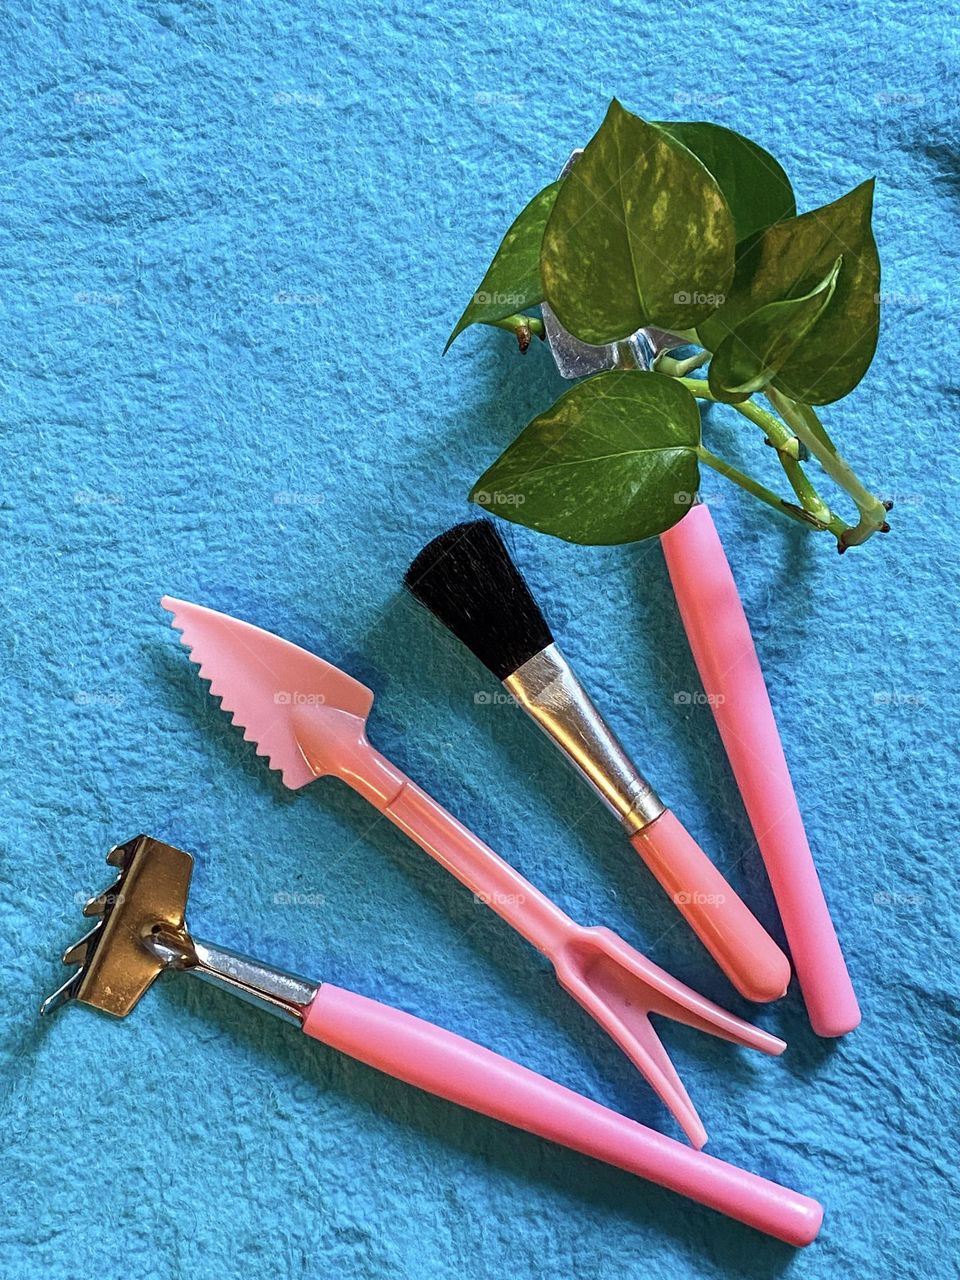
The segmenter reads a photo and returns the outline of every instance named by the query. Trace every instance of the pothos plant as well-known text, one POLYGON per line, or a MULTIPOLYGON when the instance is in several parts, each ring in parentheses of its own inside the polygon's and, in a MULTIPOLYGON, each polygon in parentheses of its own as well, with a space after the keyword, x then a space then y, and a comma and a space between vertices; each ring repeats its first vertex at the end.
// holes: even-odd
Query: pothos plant
POLYGON ((872 179, 823 207, 799 215, 788 175, 768 152, 733 130, 707 123, 652 123, 612 102, 602 124, 568 174, 533 197, 509 228, 479 288, 456 324, 446 347, 469 325, 483 324, 514 332, 522 352, 544 332, 543 319, 529 312, 545 300, 567 332, 589 345, 614 344, 649 326, 676 335, 675 350, 697 348, 683 359, 663 352, 651 371, 617 369, 579 380, 544 413, 535 418, 476 483, 470 497, 511 520, 580 544, 621 544, 660 534, 681 518, 698 488, 703 464, 790 518, 834 536, 841 552, 887 529, 889 504, 870 494, 838 451, 814 409, 847 396, 865 376, 878 339, 880 264, 871 226, 872 179), (698 401, 723 402, 759 431, 778 457, 793 497, 788 500, 703 445, 698 401), (859 518, 849 525, 821 497, 805 466, 811 457, 854 502, 859 518))

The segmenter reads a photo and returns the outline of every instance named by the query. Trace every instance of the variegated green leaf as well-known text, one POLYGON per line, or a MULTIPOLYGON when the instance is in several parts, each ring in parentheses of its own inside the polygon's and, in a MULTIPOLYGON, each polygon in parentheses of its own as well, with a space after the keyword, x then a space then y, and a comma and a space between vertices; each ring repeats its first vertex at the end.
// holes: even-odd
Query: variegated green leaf
POLYGON ((742 241, 778 221, 796 216, 795 197, 787 174, 775 158, 757 144, 733 130, 712 123, 700 122, 658 122, 658 126, 693 153, 715 178, 731 210, 737 242, 742 241))
POLYGON ((540 254, 544 228, 562 183, 555 182, 543 190, 528 203, 506 233, 479 287, 455 326, 444 348, 444 353, 463 330, 475 323, 490 323, 527 309, 543 300, 540 270, 540 254))
POLYGON ((715 398, 730 403, 743 401, 770 384, 822 315, 832 298, 843 259, 837 259, 828 275, 813 290, 799 298, 770 303, 750 315, 722 342, 710 364, 709 387, 715 398))
POLYGON ((830 300, 805 339, 794 348, 771 383, 793 399, 809 404, 826 404, 842 398, 856 386, 868 368, 876 347, 879 325, 880 264, 871 228, 873 185, 872 179, 829 205, 772 226, 738 249, 736 272, 724 306, 697 328, 703 342, 714 352, 751 315, 771 303, 802 298, 816 288, 840 256, 843 260, 830 300))
POLYGON ((498 460, 481 476, 470 495, 472 500, 496 515, 573 542, 596 545, 631 542, 659 534, 683 517, 699 486, 698 447, 700 440, 700 414, 695 400, 681 384, 659 373, 610 371, 575 384, 548 411, 533 420, 498 460))
POLYGON ((692 329, 718 306, 732 279, 735 238, 733 219, 717 181, 691 152, 659 128, 630 113, 614 99, 601 126, 562 185, 544 231, 541 265, 545 296, 562 324, 575 336, 593 345, 616 341, 651 323, 665 329, 692 329))

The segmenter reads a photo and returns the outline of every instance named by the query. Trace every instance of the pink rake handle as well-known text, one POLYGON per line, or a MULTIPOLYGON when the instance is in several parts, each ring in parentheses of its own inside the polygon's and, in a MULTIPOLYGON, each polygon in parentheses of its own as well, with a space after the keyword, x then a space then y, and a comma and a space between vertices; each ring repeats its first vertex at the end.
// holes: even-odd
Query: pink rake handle
POLYGON ((759 662, 734 580, 708 508, 700 503, 660 538, 686 634, 759 846, 777 902, 813 1030, 820 1036, 841 1036, 860 1024, 860 1011, 812 857, 759 662))
POLYGON ((824 1210, 817 1201, 672 1140, 477 1044, 409 1014, 324 983, 308 1011, 304 1024, 305 1033, 376 1069, 437 1096, 621 1168, 685 1196, 794 1246, 810 1244, 819 1231, 824 1210))
POLYGON ((666 811, 630 839, 631 844, 666 891, 695 933, 739 992, 751 1001, 766 1002, 783 997, 789 984, 791 970, 787 957, 731 887, 718 869, 670 810, 666 811))

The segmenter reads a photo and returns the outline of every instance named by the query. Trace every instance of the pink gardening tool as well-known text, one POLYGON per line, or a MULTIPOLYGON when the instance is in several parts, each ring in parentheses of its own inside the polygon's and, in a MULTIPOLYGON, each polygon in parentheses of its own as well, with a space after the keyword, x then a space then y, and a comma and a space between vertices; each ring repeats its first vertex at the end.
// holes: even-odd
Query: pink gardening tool
POLYGON ((736 1017, 682 984, 604 927, 580 927, 370 745, 364 728, 374 698, 371 691, 338 668, 279 637, 213 610, 167 597, 160 602, 170 611, 195 664, 245 735, 293 790, 323 775, 335 775, 355 789, 552 961, 559 981, 620 1046, 666 1104, 696 1148, 706 1141, 706 1132, 647 1015, 662 1014, 722 1038, 775 1055, 784 1051, 784 1042, 736 1017))
POLYGON ((186 973, 227 991, 301 1028, 306 1034, 378 1070, 435 1095, 633 1173, 798 1247, 812 1242, 819 1230, 824 1210, 817 1201, 690 1148, 610 1110, 475 1043, 407 1013, 333 985, 304 979, 191 936, 184 919, 193 861, 188 853, 143 834, 111 851, 107 861, 120 870, 112 888, 88 903, 83 913, 99 917, 92 931, 66 951, 63 962, 81 966, 40 1008, 45 1015, 73 999, 121 1018, 127 1015, 163 971, 186 973))
MULTIPOLYGON (((861 1015, 810 851, 759 662, 736 586, 708 508, 699 501, 681 521, 661 535, 661 542, 688 639, 769 876, 813 1029, 821 1036, 839 1036, 856 1028, 861 1015)), ((685 340, 655 328, 644 328, 621 342, 602 346, 585 345, 566 331, 545 302, 542 307, 545 335, 559 373, 568 380, 612 369, 651 369, 659 355, 684 344, 685 340)), ((566 176, 582 153, 580 148, 571 153, 560 176, 566 176)))
POLYGON ((678 523, 661 535, 661 543, 688 640, 759 846, 775 896, 812 1027, 820 1036, 840 1036, 858 1027, 860 1011, 812 857, 755 647, 730 567, 706 504, 697 504, 678 523))

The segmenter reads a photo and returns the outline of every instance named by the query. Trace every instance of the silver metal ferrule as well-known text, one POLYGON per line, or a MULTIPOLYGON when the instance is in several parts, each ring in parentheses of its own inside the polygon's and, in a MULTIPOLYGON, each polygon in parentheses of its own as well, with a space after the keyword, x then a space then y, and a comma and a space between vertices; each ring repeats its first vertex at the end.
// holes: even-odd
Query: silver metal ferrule
POLYGON ((561 652, 553 643, 528 660, 503 682, 504 686, 538 725, 560 748, 620 821, 629 835, 635 834, 664 812, 665 807, 651 786, 632 763, 590 699, 561 652))
POLYGON ((611 370, 649 370, 657 354, 646 330, 640 330, 629 337, 610 344, 600 345, 587 344, 576 338, 563 327, 550 306, 545 301, 541 305, 541 313, 548 345, 560 375, 569 380, 611 370))
POLYGON ((269 966, 253 959, 188 936, 174 936, 157 933, 145 940, 145 945, 169 967, 177 969, 227 991, 253 1005, 298 1026, 302 1025, 307 1011, 319 991, 320 984, 269 966))

